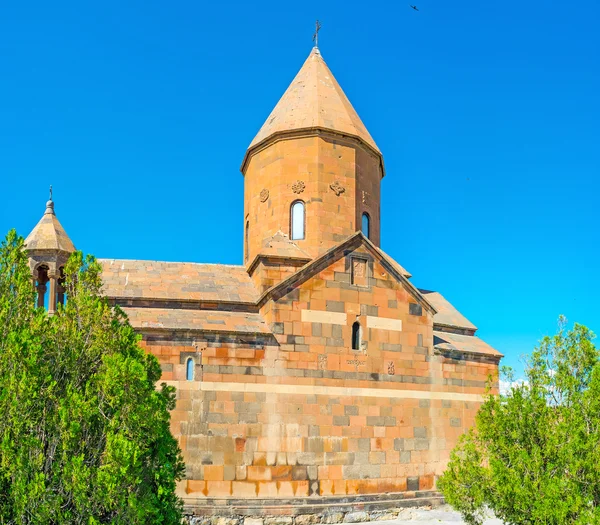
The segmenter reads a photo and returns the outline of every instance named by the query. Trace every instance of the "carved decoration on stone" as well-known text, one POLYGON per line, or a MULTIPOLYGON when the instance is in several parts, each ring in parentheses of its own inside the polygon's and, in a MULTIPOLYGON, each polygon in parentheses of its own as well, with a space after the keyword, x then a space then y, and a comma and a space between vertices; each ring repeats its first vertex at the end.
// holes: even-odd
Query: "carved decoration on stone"
POLYGON ((321 370, 325 370, 327 365, 327 355, 325 354, 319 354, 318 357, 318 368, 321 370))
POLYGON ((388 364, 388 374, 391 375, 395 375, 395 366, 393 361, 389 361, 388 364))
POLYGON ((358 371, 358 367, 363 365, 365 364, 364 362, 359 360, 360 359, 353 359, 351 360, 346 360, 347 364, 356 366, 355 367, 355 370, 358 371))
POLYGON ((305 184, 303 181, 299 180, 292 185, 292 191, 297 194, 298 194, 302 193, 305 189, 305 184))
POLYGON ((369 193, 363 190, 362 193, 362 202, 363 204, 367 204, 369 199, 369 193))
POLYGON ((331 190, 338 196, 345 192, 345 188, 337 181, 336 181, 330 185, 331 190))
POLYGON ((268 200, 269 196, 269 190, 267 189, 263 189, 260 193, 260 198, 261 202, 265 202, 268 200))

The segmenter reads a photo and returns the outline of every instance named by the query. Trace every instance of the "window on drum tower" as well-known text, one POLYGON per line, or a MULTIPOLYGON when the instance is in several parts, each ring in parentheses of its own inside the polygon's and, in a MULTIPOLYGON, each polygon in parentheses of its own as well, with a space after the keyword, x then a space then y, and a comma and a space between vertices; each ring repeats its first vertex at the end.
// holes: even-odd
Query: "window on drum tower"
POLYGON ((370 239, 370 217, 367 213, 363 213, 362 215, 362 219, 361 230, 363 234, 366 237, 370 239))
POLYGON ((301 240, 305 238, 305 205, 303 201, 296 201, 292 203, 290 210, 290 240, 301 240))

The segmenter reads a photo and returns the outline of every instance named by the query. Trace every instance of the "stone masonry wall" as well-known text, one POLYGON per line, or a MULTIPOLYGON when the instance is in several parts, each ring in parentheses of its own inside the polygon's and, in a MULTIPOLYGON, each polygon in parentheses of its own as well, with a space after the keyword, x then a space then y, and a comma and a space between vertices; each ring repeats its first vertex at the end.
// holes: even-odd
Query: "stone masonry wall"
POLYGON ((187 501, 200 501, 207 498, 289 498, 345 496, 432 490, 448 459, 449 453, 460 435, 473 424, 488 375, 497 371, 497 363, 486 358, 452 359, 433 353, 432 314, 425 308, 410 307, 417 302, 406 286, 399 283, 367 250, 361 249, 347 255, 277 300, 265 304, 261 312, 275 334, 271 336, 207 336, 191 342, 146 338, 146 347, 160 359, 166 379, 177 387, 178 404, 172 415, 172 430, 179 440, 187 466, 187 478, 180 488, 187 501), (185 360, 194 355, 199 362, 194 381, 185 381, 185 360), (362 326, 362 342, 358 351, 351 348, 352 325, 357 319, 362 326), (353 274, 355 258, 366 262, 366 278, 353 274))
POLYGON ((305 239, 296 241, 298 246, 314 257, 328 250, 360 229, 360 218, 364 210, 371 215, 371 241, 379 245, 379 189, 381 177, 380 160, 368 152, 358 142, 342 138, 337 139, 309 136, 278 141, 252 155, 245 174, 245 186, 244 225, 249 221, 249 256, 245 260, 250 263, 260 250, 263 239, 270 237, 280 230, 286 234, 290 235, 290 205, 297 200, 303 200, 306 210, 305 239))

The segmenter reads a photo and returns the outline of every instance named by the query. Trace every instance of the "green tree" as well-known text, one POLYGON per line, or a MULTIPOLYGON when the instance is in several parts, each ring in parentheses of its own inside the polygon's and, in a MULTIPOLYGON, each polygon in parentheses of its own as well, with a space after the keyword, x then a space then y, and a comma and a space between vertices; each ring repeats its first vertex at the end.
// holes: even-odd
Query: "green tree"
POLYGON ((460 512, 468 524, 481 524, 486 506, 508 524, 591 524, 600 522, 600 354, 593 344, 594 335, 584 326, 576 324, 571 330, 566 330, 565 319, 560 318, 558 333, 552 337, 546 337, 527 360, 526 383, 514 386, 506 396, 488 396, 477 415, 475 427, 463 436, 452 453, 448 467, 439 480, 439 486, 447 501, 460 512))
POLYGON ((42 309, 34 308, 34 292, 23 240, 12 230, 0 247, 0 524, 173 524, 181 522, 181 503, 175 493, 176 480, 181 479, 184 468, 179 448, 169 429, 170 412, 175 402, 174 389, 165 385, 155 387, 162 372, 156 358, 140 349, 138 337, 119 308, 111 308, 101 296, 100 266, 91 256, 85 257, 79 252, 72 255, 65 269, 68 302, 52 318, 42 309))

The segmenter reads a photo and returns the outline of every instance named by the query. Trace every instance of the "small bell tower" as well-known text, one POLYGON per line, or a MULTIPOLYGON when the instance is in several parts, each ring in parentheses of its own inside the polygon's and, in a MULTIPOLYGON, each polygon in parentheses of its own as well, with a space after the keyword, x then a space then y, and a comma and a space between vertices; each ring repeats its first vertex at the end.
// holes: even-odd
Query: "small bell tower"
POLYGON ((41 219, 26 239, 25 244, 28 253, 33 282, 37 292, 37 307, 43 307, 47 304, 49 314, 53 315, 56 311, 58 304, 64 304, 65 297, 64 278, 64 267, 71 253, 75 251, 75 247, 55 215, 54 204, 52 197, 52 188, 50 188, 50 198, 46 204, 46 209, 41 219))

